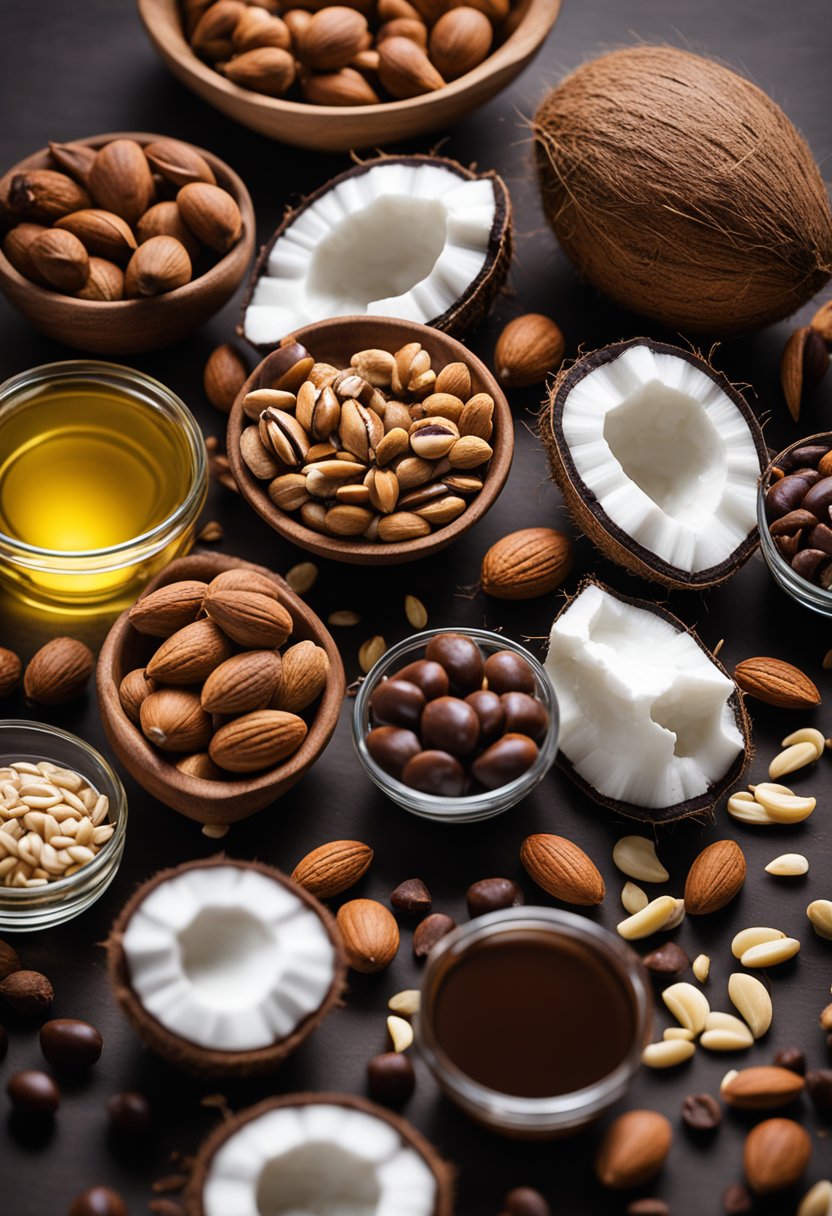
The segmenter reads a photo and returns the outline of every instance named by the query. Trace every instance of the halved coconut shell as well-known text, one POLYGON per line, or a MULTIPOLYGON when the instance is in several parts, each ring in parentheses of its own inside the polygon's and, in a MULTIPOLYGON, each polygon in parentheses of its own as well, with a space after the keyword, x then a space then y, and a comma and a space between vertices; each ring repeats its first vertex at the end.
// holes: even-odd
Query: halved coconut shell
POLYGON ((330 180, 289 212, 256 261, 244 302, 238 334, 266 354, 297 329, 332 316, 370 314, 415 320, 455 335, 465 334, 486 315, 507 276, 512 250, 511 202, 506 184, 495 172, 477 174, 454 161, 434 156, 384 156, 363 162, 330 180), (468 190, 461 202, 454 181, 468 190), (367 243, 367 257, 362 256, 362 241, 367 243))
MULTIPOLYGON (((218 1193, 215 1203, 205 1196, 215 1158, 238 1137, 242 1140, 251 1124, 282 1111, 295 1113, 294 1142, 284 1150, 286 1158, 307 1145, 310 1169, 293 1171, 286 1183, 295 1189, 290 1192, 280 1186, 279 1176, 268 1171, 280 1169, 280 1157, 260 1162, 248 1154, 237 1158, 232 1186, 240 1186, 240 1169, 251 1168, 252 1201, 246 1211, 273 1211, 266 1196, 261 1196, 260 1188, 280 1188, 282 1200, 295 1201, 298 1210, 319 1211, 310 1188, 319 1178, 328 1211, 339 1211, 338 1202, 347 1204, 352 1196, 338 1193, 333 1170, 327 1168, 326 1143, 314 1138, 315 1133, 309 1126, 308 1114, 317 1106, 326 1119, 326 1108, 340 1108, 359 1117, 365 1135, 371 1128, 367 1120, 378 1120, 381 1132, 392 1131, 399 1152, 401 1188, 405 1197, 399 1209, 388 1202, 383 1211, 406 1210, 408 1216, 452 1216, 454 1205, 453 1172, 426 1139, 403 1118, 356 1095, 337 1093, 301 1093, 272 1098, 240 1112, 218 1126, 199 1149, 184 1200, 188 1216, 236 1216, 233 1195, 218 1193), (433 1175, 433 1202, 426 1196, 421 1206, 415 1199, 417 1183, 413 1171, 419 1172, 421 1184, 433 1175), (302 1141, 301 1127, 310 1137, 302 1141)), ((356 1154, 354 1184, 362 1188, 373 1165, 356 1154)), ((349 1166, 349 1145, 337 1165, 349 1166)), ((328 1147, 338 1150, 336 1126, 328 1147)), ((389 1159, 380 1163, 389 1172, 391 1163, 389 1159)), ((362 1196, 366 1211, 373 1210, 362 1196)), ((259 1156, 263 1155, 262 1144, 258 1144, 259 1156)))
POLYGON ((605 555, 634 574, 676 589, 697 589, 720 584, 736 572, 759 546, 756 518, 757 481, 769 458, 760 426, 747 402, 727 379, 691 351, 643 338, 608 345, 581 358, 557 375, 540 415, 539 426, 552 474, 576 523, 605 555))
MULTIPOLYGON (((136 1032, 150 1048, 176 1066, 194 1074, 215 1077, 243 1077, 272 1071, 305 1040, 331 1010, 339 1004, 346 982, 346 964, 341 936, 333 917, 319 901, 277 869, 255 861, 232 860, 219 855, 209 859, 193 861, 161 871, 138 888, 122 909, 113 926, 106 945, 109 974, 115 997, 136 1032), (165 884, 197 871, 209 874, 222 868, 238 868, 264 878, 280 887, 282 901, 288 893, 297 901, 298 914, 313 915, 331 946, 331 979, 318 1005, 298 1018, 290 1032, 264 1045, 241 1050, 223 1049, 206 1045, 173 1030, 146 1007, 136 990, 124 941, 133 918, 144 902, 165 884)), ((183 924, 180 928, 170 927, 171 947, 181 957, 181 940, 191 924, 183 924)), ((261 909, 244 906, 242 911, 256 914, 261 909)), ((200 915, 209 905, 204 900, 198 905, 200 915)), ((204 952, 204 944, 196 943, 196 950, 204 952)), ((197 965, 203 965, 203 960, 197 958, 197 965)), ((238 990, 241 980, 235 977, 238 990)))
MULTIPOLYGON (((592 799, 617 814, 653 824, 666 823, 691 817, 712 818, 715 805, 743 776, 752 758, 751 725, 742 693, 730 675, 703 643, 694 630, 665 609, 651 602, 626 596, 590 577, 582 581, 575 596, 570 598, 555 618, 553 630, 584 592, 593 587, 622 604, 651 613, 691 641, 706 657, 709 663, 727 682, 723 690, 732 689, 724 700, 724 707, 731 715, 741 746, 723 773, 711 781, 702 792, 667 805, 648 806, 610 796, 600 791, 579 771, 564 749, 569 746, 569 714, 567 697, 553 672, 553 666, 548 655, 545 665, 558 698, 561 714, 562 742, 557 757, 557 764, 581 790, 592 799)), ((638 753, 637 719, 628 716, 627 750, 635 766, 644 764, 638 753)), ((651 706, 651 722, 670 730, 666 723, 662 723, 659 715, 653 716, 655 706, 651 706)), ((615 713, 614 708, 605 703, 604 709, 615 713)), ((645 644, 649 649, 653 643, 648 639, 645 644)), ((606 768, 612 770, 612 761, 606 768)))

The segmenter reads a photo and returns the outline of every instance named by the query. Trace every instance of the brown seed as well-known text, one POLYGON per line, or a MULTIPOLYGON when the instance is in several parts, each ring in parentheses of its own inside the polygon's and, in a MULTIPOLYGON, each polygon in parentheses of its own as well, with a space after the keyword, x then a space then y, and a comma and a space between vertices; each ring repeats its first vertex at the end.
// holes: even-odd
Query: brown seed
POLYGON ((423 916, 430 911, 432 900, 429 890, 421 879, 415 878, 406 880, 398 885, 391 894, 390 899, 391 904, 397 910, 412 915, 418 915, 423 916))
POLYGON ((747 1188, 741 1184, 733 1184, 727 1188, 723 1194, 723 1210, 727 1216, 745 1216, 753 1211, 753 1199, 747 1188))
POLYGON ((29 662, 23 675, 24 691, 27 701, 48 706, 62 704, 77 698, 84 692, 95 664, 95 660, 91 650, 79 640, 65 637, 54 638, 38 650, 29 662))
POLYGON ((15 220, 23 220, 50 224, 65 214, 92 206, 88 192, 65 174, 49 170, 28 170, 12 176, 8 186, 7 207, 10 217, 15 220))
POLYGON ((795 1047, 789 1047, 778 1050, 774 1058, 774 1064, 775 1066, 787 1069, 801 1076, 806 1076, 806 1059, 804 1053, 799 1049, 795 1047))
POLYGON ((441 16, 431 30, 429 46, 430 59, 445 80, 454 80, 478 66, 488 55, 493 41, 493 27, 487 16, 475 7, 461 6, 452 9, 441 16))
POLYGON ((59 1071, 74 1072, 82 1072, 92 1067, 100 1057, 103 1045, 103 1039, 99 1031, 93 1026, 86 1022, 74 1019, 54 1019, 42 1025, 39 1036, 40 1046, 46 1060, 59 1071))
POLYGON ((155 236, 164 235, 174 237, 184 246, 193 264, 199 256, 202 250, 201 244, 183 221, 179 208, 175 200, 163 200, 150 207, 135 224, 135 231, 139 244, 143 243, 155 236))
POLYGON ((798 1181, 811 1157, 812 1142, 806 1130, 794 1120, 782 1118, 770 1118, 757 1125, 748 1133, 744 1148, 744 1165, 747 1180, 752 1191, 760 1195, 765 1195, 785 1189, 798 1181))
POLYGON ((829 354, 826 343, 818 330, 811 326, 802 326, 793 332, 787 341, 781 358, 780 369, 781 384, 789 411, 794 421, 798 421, 803 395, 818 385, 825 375, 829 365, 829 354))
POLYGON ((373 858, 373 850, 361 842, 350 840, 339 840, 322 845, 308 853, 296 866, 291 876, 293 880, 319 898, 326 899, 342 893, 357 884, 369 868, 373 858))
POLYGON ((143 1094, 135 1091, 122 1091, 113 1095, 106 1104, 106 1110, 111 1126, 120 1133, 132 1135, 145 1134, 152 1127, 152 1114, 149 1102, 143 1094))
POLYGON ((419 46, 409 38, 394 36, 385 40, 379 47, 379 77, 385 89, 396 99, 405 99, 422 95, 444 87, 445 81, 419 46))
POLYGON ((194 181, 205 181, 213 184, 216 180, 213 171, 202 155, 189 144, 170 138, 160 138, 144 146, 144 153, 152 169, 177 186, 181 186, 194 181))
POLYGON ((674 942, 668 942, 648 953, 642 960, 648 971, 660 975, 676 975, 690 966, 690 959, 683 949, 674 942))
POLYGON ((116 139, 105 145, 98 150, 89 175, 89 188, 98 206, 114 213, 130 224, 134 224, 148 208, 154 192, 152 174, 143 150, 137 142, 129 139, 116 139))
POLYGON ((21 969, 13 972, 0 982, 0 995, 12 1011, 26 1017, 35 1017, 45 1012, 51 1005, 54 998, 54 990, 48 978, 39 972, 21 969))
POLYGON ((341 906, 336 917, 343 939, 348 964, 354 970, 364 973, 375 973, 387 967, 393 960, 398 950, 400 937, 398 926, 392 914, 384 905, 369 899, 354 899, 341 906))
POLYGON ((192 265, 186 249, 176 238, 169 236, 155 236, 142 243, 131 257, 125 272, 125 292, 128 298, 151 297, 169 292, 190 282, 192 277, 192 265))
POLYGON ((735 667, 734 678, 742 691, 764 702, 781 708, 798 709, 810 708, 820 703, 820 693, 813 681, 794 665, 779 659, 768 657, 756 657, 742 661, 735 667))
POLYGON ((202 182, 195 182, 182 187, 178 192, 176 200, 185 224, 202 243, 218 253, 225 254, 235 245, 242 235, 242 218, 236 201, 228 192, 217 186, 202 182))
POLYGON ((10 1077, 6 1087, 9 1098, 14 1109, 22 1115, 34 1118, 44 1118, 53 1116, 60 1104, 60 1093, 53 1079, 45 1072, 34 1069, 25 1069, 10 1077))
POLYGON ((46 229, 34 239, 29 248, 29 257, 40 278, 59 291, 69 294, 75 293, 83 288, 89 275, 89 256, 82 242, 70 232, 58 228, 46 229))
POLYGON ((529 1187, 522 1186, 511 1189, 503 1201, 503 1216, 552 1216, 550 1205, 539 1191, 529 1187))
POLYGON ((449 916, 443 913, 431 913, 415 927, 413 938, 413 952, 416 959, 424 959, 438 942, 457 927, 456 922, 449 916))
POLYGON ((294 83, 296 75, 295 59, 285 48, 274 46, 264 46, 245 51, 235 56, 223 66, 224 74, 237 85, 273 97, 282 97, 294 83))
POLYGON ((494 353, 495 371, 501 382, 508 387, 521 387, 541 382, 548 375, 557 371, 564 356, 564 339, 561 330, 550 318, 540 314, 525 314, 508 323, 499 336, 494 353))
POLYGON ((203 380, 205 392, 211 404, 225 413, 229 412, 248 375, 247 366, 239 353, 233 345, 225 343, 214 349, 206 363, 203 380))
POLYGON ((718 1101, 708 1093, 687 1096, 682 1103, 681 1112, 682 1120, 688 1128, 696 1132, 714 1132, 720 1123, 722 1118, 721 1106, 718 1101))
POLYGON ((121 265, 126 264, 137 245, 136 239, 130 227, 125 220, 113 213, 98 209, 85 209, 65 216, 56 221, 55 228, 70 232, 82 242, 88 253, 121 265))
POLYGON ((17 687, 20 683, 22 671, 22 663, 18 655, 8 648, 0 647, 0 699, 9 696, 17 687))
POLYGON ((410 1057, 401 1052, 393 1052, 380 1054, 367 1062, 367 1082, 369 1095, 373 1100, 390 1107, 397 1108, 403 1105, 413 1094, 416 1080, 414 1068, 410 1057))
POLYGON ((596 1173, 602 1185, 616 1190, 639 1186, 647 1182, 657 1174, 665 1160, 672 1141, 672 1130, 669 1121, 657 1112, 646 1110, 631 1110, 619 1116, 608 1126, 600 1144, 595 1163, 596 1173))
POLYGON ((520 888, 511 879, 497 877, 477 881, 470 886, 466 894, 466 902, 469 914, 473 918, 490 912, 523 904, 524 898, 520 888))
POLYGON ((6 942, 0 939, 0 982, 14 972, 21 970, 22 966, 19 956, 15 949, 6 942))
POLYGON ((89 260, 89 273, 84 287, 75 294, 77 298, 86 300, 109 301, 115 301, 124 299, 124 273, 119 266, 108 260, 92 256, 89 260))
POLYGON ((820 1118, 825 1119, 832 1114, 832 1069, 810 1070, 806 1075, 806 1089, 813 1107, 820 1118))

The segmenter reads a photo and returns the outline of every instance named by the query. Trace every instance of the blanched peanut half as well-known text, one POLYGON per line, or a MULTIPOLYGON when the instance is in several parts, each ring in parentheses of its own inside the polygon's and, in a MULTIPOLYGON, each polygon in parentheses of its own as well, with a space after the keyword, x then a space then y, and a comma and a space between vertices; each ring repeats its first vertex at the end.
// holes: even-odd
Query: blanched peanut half
POLYGON ((814 743, 809 741, 795 743, 787 747, 771 760, 769 767, 769 778, 773 782, 814 762, 818 759, 818 753, 814 743))
POLYGON ((616 925, 619 935, 629 941, 636 940, 647 937, 663 929, 669 919, 677 914, 677 900, 671 896, 661 896, 649 903, 645 908, 616 925))
POLYGON ((675 1039, 656 1042, 648 1045, 642 1052, 642 1063, 648 1067, 656 1069, 662 1069, 676 1066, 690 1059, 695 1051, 695 1044, 691 1041, 675 1039))
POLYGON ((807 915, 816 933, 823 938, 832 940, 832 901, 820 899, 812 902, 807 908, 807 915))
POLYGON ((675 898, 675 910, 668 919, 661 927, 662 932, 670 931, 678 927, 684 919, 686 910, 685 907, 684 899, 680 898, 675 898))
POLYGON ((743 1050, 753 1045, 754 1037, 746 1024, 734 1015, 720 1012, 712 1012, 708 1017, 705 1030, 698 1041, 706 1050, 719 1051, 743 1050))
POLYGON ((816 798, 797 796, 786 787, 771 783, 759 783, 753 790, 755 801, 761 805, 772 819, 779 823, 800 823, 811 815, 816 805, 816 798))
POLYGON ((762 1037, 769 1029, 773 1015, 772 1001, 768 990, 758 979, 745 973, 732 973, 728 982, 728 994, 731 1001, 749 1027, 755 1039, 762 1037))
POLYGON ((781 741, 781 746, 785 748, 800 743, 811 743, 815 749, 815 758, 819 759, 825 750, 826 741, 822 733, 817 728, 807 727, 792 732, 781 741))
POLYGON ((789 853, 778 856, 766 865, 765 872, 775 876, 801 876, 807 874, 809 867, 809 863, 806 857, 799 854, 789 853))
POLYGON ((621 901, 624 908, 631 916, 643 910, 649 904, 649 898, 642 888, 636 884, 628 881, 621 890, 621 901))
POLYGON ((710 966, 710 957, 704 954, 700 954, 693 960, 692 968, 695 978, 701 983, 707 982, 710 966))
POLYGON ((392 1014, 387 1019, 387 1026, 393 1046, 395 1052, 404 1052, 413 1044, 414 1034, 411 1024, 403 1018, 392 1014))
POLYGON ((393 995, 388 1002, 388 1007, 392 1012, 404 1016, 411 1016, 418 1012, 420 1003, 420 991, 416 989, 402 991, 393 995))
POLYGON ((668 1040, 681 1040, 690 1042, 694 1040, 695 1036, 693 1032, 681 1026, 667 1027, 663 1033, 663 1039, 668 1040))
POLYGON ((731 950, 734 957, 739 958, 749 949, 760 944, 786 938, 782 931, 772 928, 760 926, 747 928, 738 932, 732 940, 731 950))
POLYGON ((669 880, 669 873, 658 859, 654 842, 644 837, 631 835, 619 839, 613 850, 613 860, 618 869, 630 878, 645 882, 661 883, 669 880))
POLYGON ((761 943, 748 949, 741 955, 740 960, 743 966, 754 968, 764 968, 780 964, 794 957, 800 951, 800 943, 798 939, 786 937, 777 940, 761 943))
POLYGON ((738 791, 729 798, 727 805, 727 810, 731 816, 741 822, 764 826, 770 826, 775 822, 749 791, 738 791))
POLYGON ((705 1028, 710 1009, 709 1002, 701 990, 686 982, 678 982, 665 989, 662 994, 665 1005, 681 1025, 695 1035, 700 1034, 705 1028))

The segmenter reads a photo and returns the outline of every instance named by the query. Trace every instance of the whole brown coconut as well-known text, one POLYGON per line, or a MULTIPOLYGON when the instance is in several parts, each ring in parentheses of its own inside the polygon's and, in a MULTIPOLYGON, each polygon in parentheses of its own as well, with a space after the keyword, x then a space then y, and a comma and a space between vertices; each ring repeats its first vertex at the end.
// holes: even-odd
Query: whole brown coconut
POLYGON ((639 46, 608 53, 580 67, 546 96, 534 119, 538 171, 545 211, 563 248, 586 277, 616 302, 682 331, 727 335, 757 328, 789 315, 811 298, 832 276, 832 220, 826 188, 808 146, 779 107, 755 85, 716 62, 670 47, 639 46))

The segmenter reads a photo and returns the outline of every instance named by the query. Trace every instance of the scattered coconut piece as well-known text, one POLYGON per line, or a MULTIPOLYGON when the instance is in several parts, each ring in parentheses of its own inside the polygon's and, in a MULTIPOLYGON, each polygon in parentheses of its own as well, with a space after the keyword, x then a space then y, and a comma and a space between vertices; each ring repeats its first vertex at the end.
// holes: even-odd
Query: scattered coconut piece
POLYGON ((765 866, 765 872, 775 876, 783 876, 792 877, 805 875, 809 869, 809 862, 805 856, 794 853, 786 853, 778 856, 765 866))

